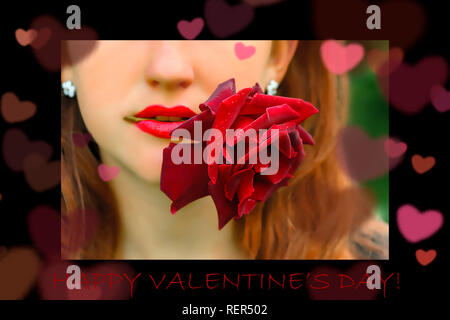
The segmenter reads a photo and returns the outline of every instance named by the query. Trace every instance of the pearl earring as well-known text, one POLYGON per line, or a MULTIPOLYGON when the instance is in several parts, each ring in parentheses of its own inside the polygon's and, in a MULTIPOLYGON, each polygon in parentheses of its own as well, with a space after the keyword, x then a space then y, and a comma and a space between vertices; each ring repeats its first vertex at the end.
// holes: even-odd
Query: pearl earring
POLYGON ((64 95, 69 96, 67 97, 73 98, 75 95, 76 89, 73 83, 69 80, 62 83, 62 87, 64 95))
POLYGON ((275 80, 271 80, 267 86, 266 89, 268 95, 275 95, 277 92, 277 88, 278 90, 279 85, 275 80))

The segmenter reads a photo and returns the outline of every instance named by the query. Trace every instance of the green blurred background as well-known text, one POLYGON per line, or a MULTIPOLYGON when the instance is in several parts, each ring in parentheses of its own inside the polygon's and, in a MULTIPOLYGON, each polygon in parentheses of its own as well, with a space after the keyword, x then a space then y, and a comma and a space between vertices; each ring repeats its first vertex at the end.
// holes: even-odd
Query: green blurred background
MULTIPOLYGON (((384 96, 380 91, 376 75, 368 65, 364 58, 359 66, 349 73, 350 83, 350 110, 348 124, 358 126, 365 130, 370 137, 375 138, 383 136, 387 137, 389 134, 389 106, 387 101, 384 96)), ((384 221, 389 222, 389 173, 384 174, 386 175, 362 184, 374 191, 377 199, 377 203, 376 212, 384 221)), ((389 46, 388 41, 364 41, 360 43, 365 47, 365 55, 370 50, 374 48, 382 50, 388 50, 389 46)))

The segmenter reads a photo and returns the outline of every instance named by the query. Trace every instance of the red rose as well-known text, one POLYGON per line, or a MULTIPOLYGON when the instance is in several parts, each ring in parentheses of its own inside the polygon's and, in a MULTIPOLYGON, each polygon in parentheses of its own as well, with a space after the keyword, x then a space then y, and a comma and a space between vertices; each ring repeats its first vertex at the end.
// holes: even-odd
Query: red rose
POLYGON ((225 138, 227 129, 243 129, 235 136, 232 144, 217 140, 188 145, 191 150, 191 163, 174 164, 172 157, 172 152, 177 144, 172 142, 163 152, 163 162, 161 176, 161 189, 172 201, 171 210, 172 214, 189 203, 210 194, 218 211, 220 229, 233 218, 238 219, 251 212, 258 202, 264 201, 278 188, 287 184, 304 157, 303 143, 314 144, 312 137, 300 126, 301 122, 318 111, 313 105, 300 99, 263 94, 258 84, 251 88, 245 88, 236 93, 234 78, 220 84, 208 100, 200 105, 201 113, 189 119, 177 128, 186 130, 195 137, 195 123, 201 123, 202 133, 209 129, 218 129, 225 138), (258 158, 256 163, 239 162, 229 154, 227 147, 246 140, 241 137, 250 130, 268 129, 267 134, 257 136, 256 145, 248 144, 245 150, 245 160, 249 159, 251 155, 271 147, 271 156, 275 150, 279 154, 278 171, 267 176, 267 171, 272 163, 264 164, 258 158), (193 153, 219 143, 223 153, 217 156, 223 160, 223 164, 209 161, 195 164, 193 153), (278 149, 272 145, 276 140, 278 149))

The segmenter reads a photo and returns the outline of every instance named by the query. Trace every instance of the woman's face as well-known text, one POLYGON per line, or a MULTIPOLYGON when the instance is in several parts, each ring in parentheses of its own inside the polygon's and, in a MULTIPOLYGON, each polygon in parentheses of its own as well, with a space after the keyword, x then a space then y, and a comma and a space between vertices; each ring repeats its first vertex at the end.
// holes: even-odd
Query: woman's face
POLYGON ((256 50, 252 56, 243 60, 237 59, 234 48, 237 41, 97 41, 94 46, 91 41, 67 41, 67 48, 72 64, 62 70, 62 81, 70 80, 75 84, 77 97, 82 117, 89 131, 99 146, 102 154, 107 156, 117 164, 149 182, 158 182, 162 163, 162 150, 169 144, 170 140, 144 132, 131 122, 124 120, 124 117, 135 115, 150 105, 162 105, 169 108, 179 105, 184 105, 196 113, 200 112, 198 106, 207 99, 219 84, 231 78, 235 78, 237 90, 252 86, 257 82, 264 88, 275 75, 270 63, 272 45, 272 41, 243 41, 246 46, 254 46, 256 50), (82 58, 75 56, 82 51, 83 47, 92 49, 82 58))

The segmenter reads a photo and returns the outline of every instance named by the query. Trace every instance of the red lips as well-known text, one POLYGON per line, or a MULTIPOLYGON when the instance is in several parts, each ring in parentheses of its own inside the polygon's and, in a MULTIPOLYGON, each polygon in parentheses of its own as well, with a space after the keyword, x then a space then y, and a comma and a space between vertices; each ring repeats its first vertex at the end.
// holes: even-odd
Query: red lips
POLYGON ((138 128, 145 132, 161 138, 171 138, 170 134, 174 129, 180 125, 189 118, 190 118, 196 115, 192 110, 184 106, 180 105, 170 108, 159 105, 152 105, 147 107, 143 110, 136 114, 135 117, 140 118, 156 118, 154 119, 142 120, 135 123, 138 128), (169 117, 173 117, 186 118, 180 121, 169 121, 172 119, 164 119, 169 117), (160 118, 157 121, 156 117, 160 118))
POLYGON ((151 105, 146 108, 135 115, 136 117, 147 118, 151 118, 157 116, 166 116, 183 117, 188 118, 192 117, 196 115, 192 110, 184 106, 180 105, 174 107, 168 108, 161 105, 151 105))

